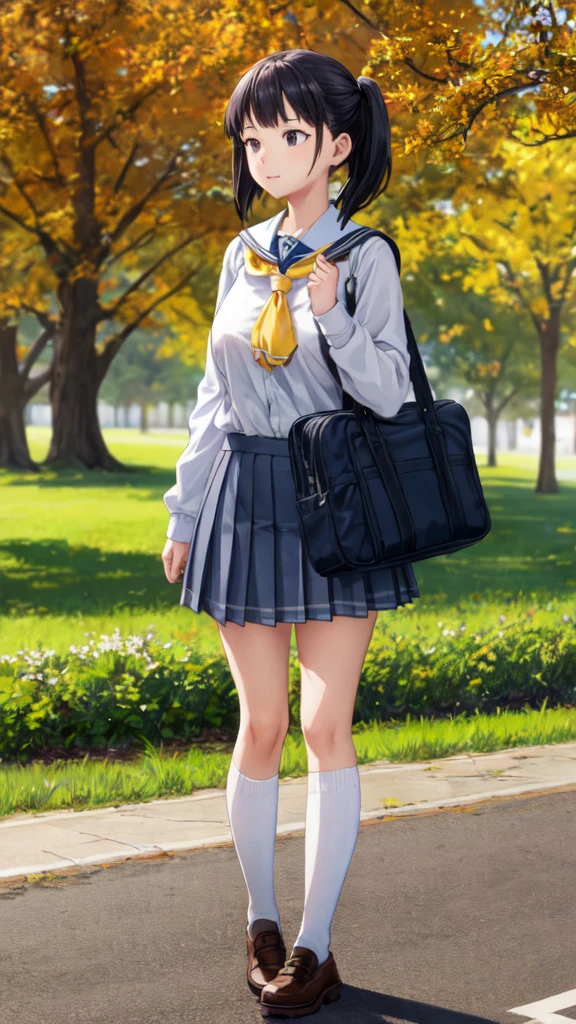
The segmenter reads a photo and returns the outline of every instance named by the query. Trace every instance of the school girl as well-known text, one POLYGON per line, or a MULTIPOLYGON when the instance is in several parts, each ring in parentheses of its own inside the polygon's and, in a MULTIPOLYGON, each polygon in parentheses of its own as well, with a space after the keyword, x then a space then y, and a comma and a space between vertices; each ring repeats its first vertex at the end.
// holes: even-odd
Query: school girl
POLYGON ((384 239, 372 236, 336 265, 327 261, 320 251, 360 225, 351 218, 387 187, 391 166, 389 125, 384 101, 375 80, 355 77, 333 57, 300 49, 274 53, 256 63, 239 81, 225 111, 225 133, 233 142, 233 188, 238 215, 244 223, 254 200, 265 193, 288 204, 280 213, 241 232, 226 248, 204 372, 189 424, 190 442, 175 466, 177 483, 163 497, 171 517, 162 558, 169 582, 183 581, 180 603, 197 612, 204 610, 215 619, 239 696, 241 719, 227 781, 227 812, 249 899, 247 918, 248 985, 259 997, 262 1016, 304 1017, 340 995, 341 980, 330 948, 331 923, 356 844, 360 814, 360 784, 351 727, 358 682, 378 611, 397 607, 420 596, 411 566, 323 578, 312 569, 300 535, 287 438, 293 421, 302 415, 342 408, 342 388, 381 417, 395 416, 409 389, 409 367, 400 281, 392 253, 384 239), (301 674, 301 722, 309 761, 305 843, 305 898, 300 929, 287 959, 274 887, 274 863, 280 758, 288 724, 288 666, 292 623, 295 627, 301 674), (347 179, 334 202, 329 201, 329 179, 334 168, 347 164, 347 179), (353 317, 345 309, 345 282, 351 272, 357 279, 357 306, 353 317), (329 367, 330 359, 338 366, 342 387, 329 367))

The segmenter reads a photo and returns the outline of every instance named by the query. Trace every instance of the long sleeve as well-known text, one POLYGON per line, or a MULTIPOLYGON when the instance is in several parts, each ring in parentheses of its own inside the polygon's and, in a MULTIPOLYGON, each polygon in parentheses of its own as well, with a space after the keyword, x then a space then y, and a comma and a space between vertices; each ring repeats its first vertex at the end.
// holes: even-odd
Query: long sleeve
POLYGON ((344 390, 379 415, 385 417, 394 417, 405 400, 410 386, 408 349, 403 314, 403 303, 401 283, 392 251, 384 239, 372 237, 359 247, 355 269, 357 302, 354 317, 349 315, 342 300, 324 314, 315 317, 330 347, 330 355, 339 370, 344 390))
MULTIPOLYGON (((212 331, 208 338, 205 372, 197 390, 197 402, 189 418, 189 442, 176 464, 176 484, 163 495, 164 503, 170 514, 167 537, 176 541, 191 542, 196 519, 210 469, 222 444, 224 431, 215 426, 216 415, 229 397, 225 378, 215 363, 212 350, 212 331)), ((226 249, 219 283, 216 312, 234 282, 237 273, 236 260, 241 244, 238 235, 226 249)))

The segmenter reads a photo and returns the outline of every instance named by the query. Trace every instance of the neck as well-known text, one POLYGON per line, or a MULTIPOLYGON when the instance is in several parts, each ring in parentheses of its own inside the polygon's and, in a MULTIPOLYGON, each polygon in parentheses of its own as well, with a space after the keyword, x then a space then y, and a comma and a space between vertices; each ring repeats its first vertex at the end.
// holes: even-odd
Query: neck
POLYGON ((320 179, 307 189, 303 189, 290 195, 287 200, 288 212, 281 225, 280 230, 296 237, 301 237, 326 211, 330 205, 328 195, 327 180, 320 179))

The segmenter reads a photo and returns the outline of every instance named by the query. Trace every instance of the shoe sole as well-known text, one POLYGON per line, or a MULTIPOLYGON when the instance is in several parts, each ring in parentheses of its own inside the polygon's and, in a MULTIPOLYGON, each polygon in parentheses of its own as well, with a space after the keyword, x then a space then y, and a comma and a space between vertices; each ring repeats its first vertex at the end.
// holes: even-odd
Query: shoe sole
POLYGON ((320 1010, 322 1004, 328 1004, 339 999, 341 995, 341 981, 323 993, 313 1001, 309 1003, 296 1006, 289 1006, 273 1005, 261 1003, 261 1016, 266 1019, 277 1017, 281 1018, 292 1017, 297 1017, 314 1014, 320 1010))

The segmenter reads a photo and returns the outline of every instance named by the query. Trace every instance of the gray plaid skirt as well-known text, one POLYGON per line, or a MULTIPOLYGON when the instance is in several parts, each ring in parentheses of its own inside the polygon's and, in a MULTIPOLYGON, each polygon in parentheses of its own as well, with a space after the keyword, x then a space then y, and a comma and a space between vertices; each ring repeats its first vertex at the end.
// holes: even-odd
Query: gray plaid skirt
POLYGON ((411 602, 420 595, 411 565, 353 573, 338 577, 323 577, 313 569, 301 537, 287 439, 233 432, 228 433, 211 469, 205 488, 188 554, 180 603, 196 612, 204 610, 223 626, 227 620, 243 625, 247 621, 273 626, 278 622, 303 622, 308 619, 331 620, 334 615, 367 617, 368 611, 390 609, 411 602))

